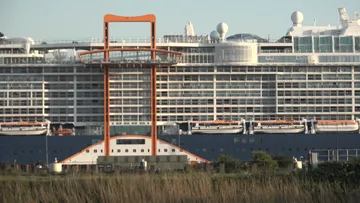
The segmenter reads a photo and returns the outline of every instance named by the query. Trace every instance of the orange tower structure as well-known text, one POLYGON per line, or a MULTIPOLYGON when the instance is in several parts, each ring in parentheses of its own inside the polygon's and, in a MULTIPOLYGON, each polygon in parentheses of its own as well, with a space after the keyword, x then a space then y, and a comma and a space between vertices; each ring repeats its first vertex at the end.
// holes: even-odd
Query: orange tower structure
POLYGON ((150 88, 151 92, 150 96, 151 104, 151 152, 154 157, 157 153, 157 122, 156 91, 156 67, 159 65, 175 65, 180 59, 183 53, 164 50, 160 49, 156 49, 156 19, 155 15, 151 14, 140 16, 118 16, 110 14, 104 16, 104 50, 97 50, 82 52, 78 54, 81 61, 85 63, 85 66, 102 66, 104 73, 104 138, 105 148, 104 152, 105 156, 110 156, 110 67, 118 67, 122 65, 139 65, 151 68, 150 69, 150 77, 151 83, 150 88), (150 48, 117 48, 111 49, 109 39, 109 22, 150 22, 150 48), (151 52, 151 60, 131 62, 118 61, 114 60, 110 60, 110 52, 130 52, 134 53, 143 52, 151 52), (167 58, 172 58, 172 60, 158 61, 156 59, 157 53, 167 54, 167 58), (103 53, 103 61, 93 60, 92 54, 103 53), (86 62, 82 56, 90 55, 90 59, 86 62))

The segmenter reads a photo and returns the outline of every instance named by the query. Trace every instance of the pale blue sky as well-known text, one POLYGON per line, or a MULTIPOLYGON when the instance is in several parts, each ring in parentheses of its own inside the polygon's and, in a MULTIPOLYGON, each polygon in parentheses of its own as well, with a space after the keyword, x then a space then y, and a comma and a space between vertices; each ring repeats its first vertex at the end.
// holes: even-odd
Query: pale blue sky
MULTIPOLYGON (((108 13, 126 16, 133 16, 152 13, 157 16, 158 37, 167 34, 182 34, 187 21, 192 21, 196 34, 209 34, 219 22, 226 22, 229 27, 229 35, 237 33, 252 33, 262 37, 276 39, 283 35, 291 25, 290 14, 297 9, 304 14, 304 24, 312 25, 315 17, 318 25, 337 25, 339 20, 337 8, 343 6, 347 9, 349 16, 353 17, 355 9, 360 13, 360 0, 249 0, 245 1, 235 0, 219 1, 209 0, 205 1, 200 0, 127 0, 27 0, 0 0, 0 31, 10 37, 31 37, 35 39, 76 39, 96 37, 102 38, 103 16, 108 13)), ((111 37, 118 37, 147 38, 149 25, 144 23, 112 23, 111 28, 111 37)))

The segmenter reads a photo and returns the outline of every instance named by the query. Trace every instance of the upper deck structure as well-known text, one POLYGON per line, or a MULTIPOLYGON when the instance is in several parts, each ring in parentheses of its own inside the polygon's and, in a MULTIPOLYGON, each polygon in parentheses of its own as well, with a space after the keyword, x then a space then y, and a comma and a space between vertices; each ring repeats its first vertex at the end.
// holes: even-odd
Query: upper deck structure
MULTIPOLYGON (((238 34, 227 37, 228 26, 222 22, 207 36, 195 35, 193 24, 189 23, 186 27, 184 35, 167 35, 156 39, 156 49, 184 53, 177 65, 166 63, 161 64, 156 73, 157 81, 157 120, 159 125, 190 120, 199 121, 206 121, 218 119, 229 120, 253 119, 258 120, 290 119, 299 120, 303 117, 309 119, 315 117, 319 120, 353 120, 360 115, 360 19, 358 15, 353 18, 348 17, 344 8, 339 8, 341 22, 340 26, 303 26, 304 15, 298 10, 291 15, 291 24, 283 38, 273 41, 250 34, 238 34)), ((105 49, 103 39, 94 39, 59 41, 34 40, 30 38, 12 38, 1 35, 0 46, 0 122, 7 122, 23 120, 40 121, 47 119, 54 123, 71 123, 80 128, 76 134, 94 134, 102 132, 103 118, 103 73, 101 67, 85 67, 77 55, 82 52, 105 49)), ((148 134, 150 124, 150 70, 133 61, 143 61, 150 57, 150 52, 140 52, 126 55, 125 52, 110 53, 110 59, 115 57, 119 67, 110 69, 110 117, 111 131, 116 134, 131 133, 148 134)), ((109 48, 114 49, 151 49, 150 40, 119 38, 110 38, 109 48)), ((155 61, 168 61, 169 55, 158 53, 155 61)), ((86 59, 94 61, 96 57, 86 59)))

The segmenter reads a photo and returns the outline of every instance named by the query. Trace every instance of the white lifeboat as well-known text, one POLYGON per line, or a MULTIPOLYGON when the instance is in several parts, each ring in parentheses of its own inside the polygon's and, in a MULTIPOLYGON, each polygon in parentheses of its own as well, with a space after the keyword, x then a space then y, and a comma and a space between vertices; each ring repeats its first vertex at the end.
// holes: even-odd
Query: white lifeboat
POLYGON ((359 125, 356 121, 350 120, 317 120, 315 124, 315 127, 316 133, 351 133, 359 130, 359 125))
POLYGON ((255 121, 254 124, 255 124, 254 129, 254 133, 263 134, 289 134, 300 133, 304 132, 305 128, 304 122, 303 121, 289 120, 269 120, 265 121, 255 121))

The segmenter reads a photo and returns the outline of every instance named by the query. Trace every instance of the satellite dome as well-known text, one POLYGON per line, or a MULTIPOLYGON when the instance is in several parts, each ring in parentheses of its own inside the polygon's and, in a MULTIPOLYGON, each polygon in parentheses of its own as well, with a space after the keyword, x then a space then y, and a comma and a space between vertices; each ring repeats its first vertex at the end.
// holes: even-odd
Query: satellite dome
POLYGON ((222 22, 223 23, 219 23, 217 26, 217 31, 220 35, 224 34, 228 32, 228 25, 226 23, 222 22))
POLYGON ((1 31, 0 33, 0 39, 6 38, 5 37, 5 36, 1 31))
POLYGON ((218 31, 215 30, 211 32, 210 35, 210 40, 214 41, 212 40, 218 40, 220 37, 220 33, 219 35, 218 31))
POLYGON ((301 26, 302 23, 304 18, 303 14, 299 11, 296 11, 292 13, 291 18, 292 21, 294 26, 301 26))

